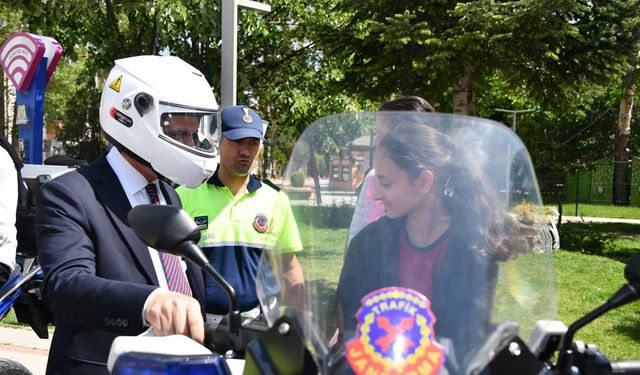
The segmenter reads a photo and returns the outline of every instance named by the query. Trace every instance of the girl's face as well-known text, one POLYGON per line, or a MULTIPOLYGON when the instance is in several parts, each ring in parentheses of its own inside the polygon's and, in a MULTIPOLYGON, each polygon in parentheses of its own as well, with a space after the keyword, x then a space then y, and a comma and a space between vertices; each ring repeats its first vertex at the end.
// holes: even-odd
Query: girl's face
POLYGON ((378 147, 379 143, 386 134, 390 132, 391 128, 391 127, 382 120, 381 116, 376 117, 375 126, 375 133, 373 141, 374 145, 378 147))
POLYGON ((428 171, 423 172, 420 176, 412 180, 406 172, 390 159, 387 153, 383 150, 376 150, 374 164, 378 182, 375 189, 374 198, 381 201, 384 205, 387 216, 392 219, 400 218, 419 208, 424 199, 425 195, 430 189, 433 179, 431 178, 432 174, 428 171))

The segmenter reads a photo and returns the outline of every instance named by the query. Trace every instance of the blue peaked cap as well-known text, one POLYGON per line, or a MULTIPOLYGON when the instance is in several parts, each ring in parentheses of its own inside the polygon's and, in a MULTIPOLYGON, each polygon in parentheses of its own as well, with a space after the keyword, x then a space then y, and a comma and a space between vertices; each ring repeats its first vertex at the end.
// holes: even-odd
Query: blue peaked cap
POLYGON ((262 120, 258 114, 248 107, 240 105, 226 107, 221 114, 222 134, 229 139, 236 140, 244 138, 257 138, 263 140, 264 138, 264 125, 262 120))

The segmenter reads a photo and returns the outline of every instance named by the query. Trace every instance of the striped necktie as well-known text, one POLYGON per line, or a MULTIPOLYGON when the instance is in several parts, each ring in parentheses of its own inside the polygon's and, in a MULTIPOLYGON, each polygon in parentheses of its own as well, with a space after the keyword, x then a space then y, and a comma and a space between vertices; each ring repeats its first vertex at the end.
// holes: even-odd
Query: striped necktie
MULTIPOLYGON (((170 290, 190 296, 192 295, 191 289, 187 278, 184 272, 183 272, 179 257, 175 255, 164 252, 161 252, 161 259, 168 286, 170 290)), ((150 200, 150 204, 160 204, 157 188, 156 184, 150 183, 145 188, 150 200)))

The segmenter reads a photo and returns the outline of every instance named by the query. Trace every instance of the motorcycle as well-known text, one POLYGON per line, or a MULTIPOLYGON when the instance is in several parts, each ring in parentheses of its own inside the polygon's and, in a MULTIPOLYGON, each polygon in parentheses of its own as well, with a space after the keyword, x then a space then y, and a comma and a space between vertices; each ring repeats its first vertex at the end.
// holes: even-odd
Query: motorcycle
MULTIPOLYGON (((306 276, 303 302, 288 286, 285 265, 279 263, 277 240, 272 249, 265 250, 259 264, 257 289, 264 324, 242 320, 232 287, 216 272, 198 247, 199 228, 186 213, 173 207, 148 205, 135 207, 129 214, 130 224, 149 246, 189 258, 201 267, 226 291, 231 307, 221 328, 208 331, 206 349, 181 336, 186 353, 177 353, 176 337, 119 337, 114 342, 109 362, 111 374, 231 373, 229 364, 244 360, 232 373, 266 374, 589 374, 640 373, 640 361, 611 361, 594 346, 572 340, 578 330, 606 312, 640 298, 640 257, 632 259, 624 270, 628 282, 603 305, 568 327, 555 319, 558 302, 553 253, 558 241, 545 211, 530 158, 524 144, 508 127, 490 120, 457 115, 381 112, 342 114, 323 118, 310 125, 295 145, 282 184, 292 204, 305 249, 296 255, 306 276), (378 219, 359 214, 357 205, 377 203, 363 199, 368 192, 383 202, 386 216, 378 219), (378 187, 370 191, 363 188, 359 203, 355 193, 375 162, 378 187), (374 148, 376 123, 401 125, 374 148), (408 189, 392 195, 393 184, 403 180, 400 171, 408 176, 408 189), (360 219, 371 222, 350 237, 351 223, 360 219), (290 185, 296 173, 305 176, 303 188, 290 185), (429 196, 428 204, 415 198, 423 193, 429 196)), ((267 228, 281 224, 269 221, 267 228)))

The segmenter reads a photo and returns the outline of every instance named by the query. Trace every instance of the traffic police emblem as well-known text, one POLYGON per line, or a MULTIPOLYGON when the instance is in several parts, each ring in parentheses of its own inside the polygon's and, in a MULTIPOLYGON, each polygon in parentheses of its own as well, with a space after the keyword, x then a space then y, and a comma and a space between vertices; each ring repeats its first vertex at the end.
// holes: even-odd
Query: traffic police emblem
POLYGON ((253 227, 257 232, 262 233, 266 233, 268 229, 268 220, 265 214, 257 214, 254 219, 253 222, 253 227))
POLYGON ((445 359, 443 347, 435 341, 434 323, 436 319, 430 307, 430 301, 423 295, 412 289, 396 287, 388 287, 371 292, 361 300, 361 306, 356 315, 358 321, 357 336, 346 343, 346 356, 349 364, 357 375, 370 374, 437 374, 443 366, 445 359))

